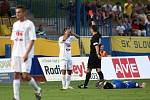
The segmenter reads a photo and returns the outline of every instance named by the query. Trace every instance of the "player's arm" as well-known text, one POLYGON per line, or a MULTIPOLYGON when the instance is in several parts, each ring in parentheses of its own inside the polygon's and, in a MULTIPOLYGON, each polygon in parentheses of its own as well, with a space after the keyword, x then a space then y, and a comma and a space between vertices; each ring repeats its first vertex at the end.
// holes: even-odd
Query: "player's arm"
POLYGON ((99 37, 95 36, 97 37, 94 37, 94 40, 93 45, 95 46, 96 52, 97 55, 100 60, 101 58, 100 52, 99 41, 99 37))
POLYGON ((26 50, 23 55, 24 63, 28 58, 28 56, 34 44, 35 39, 36 40, 35 27, 33 23, 30 23, 29 37, 30 39, 27 45, 26 50))
POLYGON ((94 22, 93 14, 91 17, 91 25, 96 25, 95 20, 94 22))
POLYGON ((78 39, 81 37, 75 33, 70 33, 78 39))
MULTIPOLYGON (((13 44, 14 46, 14 41, 12 41, 12 51, 14 47, 13 44)), ((10 61, 12 61, 12 52, 11 54, 10 61)))
POLYGON ((92 25, 96 25, 96 24, 93 17, 94 17, 93 12, 90 14, 91 20, 90 18, 91 24, 92 25))
POLYGON ((34 44, 34 40, 30 40, 28 44, 27 48, 24 54, 23 55, 24 63, 28 58, 28 56, 34 44))
POLYGON ((96 52, 99 59, 101 59, 101 56, 99 52, 100 51, 98 43, 97 45, 95 45, 96 52))
MULTIPOLYGON (((12 51, 14 47, 14 42, 16 38, 15 35, 16 33, 14 29, 14 25, 13 23, 12 33, 11 34, 12 46, 12 51)), ((11 55, 10 62, 12 59, 12 52, 11 55)))
POLYGON ((107 57, 108 55, 108 54, 105 50, 104 52, 104 56, 107 57))

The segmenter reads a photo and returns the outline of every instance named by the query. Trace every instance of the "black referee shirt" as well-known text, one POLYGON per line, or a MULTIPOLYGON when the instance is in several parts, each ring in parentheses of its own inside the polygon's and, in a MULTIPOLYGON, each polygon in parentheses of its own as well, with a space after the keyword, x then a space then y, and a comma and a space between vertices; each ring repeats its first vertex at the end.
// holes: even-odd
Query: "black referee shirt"
POLYGON ((96 54, 96 51, 95 46, 99 44, 101 41, 99 40, 101 37, 101 36, 98 31, 97 34, 94 34, 91 39, 90 44, 90 54, 96 54))

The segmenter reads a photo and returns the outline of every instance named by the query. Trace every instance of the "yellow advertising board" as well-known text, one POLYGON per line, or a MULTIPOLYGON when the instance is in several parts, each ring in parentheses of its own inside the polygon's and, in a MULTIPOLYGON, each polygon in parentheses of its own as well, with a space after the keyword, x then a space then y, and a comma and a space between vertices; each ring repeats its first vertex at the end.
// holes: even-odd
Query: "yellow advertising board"
POLYGON ((127 52, 132 53, 150 53, 150 37, 133 37, 119 36, 112 36, 111 41, 112 47, 112 51, 114 51, 127 52))
MULTIPOLYGON (((35 42, 35 50, 34 48, 35 52, 35 55, 48 56, 59 56, 59 50, 58 41, 44 39, 42 38, 38 38, 35 42)), ((11 42, 10 38, 0 38, 0 56, 5 56, 5 44, 12 44, 12 40, 11 42)), ((72 45, 72 55, 75 56, 80 55, 80 52, 78 40, 74 40, 76 41, 73 41, 71 45, 72 45)))

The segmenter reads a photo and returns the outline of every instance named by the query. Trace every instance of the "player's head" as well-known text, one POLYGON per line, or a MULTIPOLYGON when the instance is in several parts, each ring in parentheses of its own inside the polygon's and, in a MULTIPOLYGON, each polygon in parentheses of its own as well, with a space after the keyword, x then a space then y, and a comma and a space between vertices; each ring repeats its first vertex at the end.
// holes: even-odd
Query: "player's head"
POLYGON ((145 88, 146 87, 146 83, 144 82, 142 83, 141 83, 139 87, 141 88, 145 88))
POLYGON ((25 18, 25 14, 26 10, 24 6, 20 5, 17 5, 16 8, 16 15, 17 19, 22 20, 25 18))
POLYGON ((69 36, 71 33, 71 28, 70 27, 66 27, 65 29, 64 27, 64 35, 65 35, 69 36))
POLYGON ((96 32, 97 32, 97 26, 95 25, 91 25, 90 29, 91 33, 96 32))

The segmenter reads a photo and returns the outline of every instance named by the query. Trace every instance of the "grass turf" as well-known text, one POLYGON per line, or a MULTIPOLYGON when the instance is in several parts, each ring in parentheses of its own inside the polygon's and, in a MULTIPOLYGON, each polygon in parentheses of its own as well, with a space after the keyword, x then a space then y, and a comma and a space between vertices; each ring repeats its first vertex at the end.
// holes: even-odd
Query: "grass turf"
MULTIPOLYGON (((97 81, 90 81, 88 89, 78 89, 77 86, 82 83, 84 82, 82 81, 75 81, 71 83, 72 85, 75 89, 71 90, 61 90, 61 82, 53 82, 39 83, 42 89, 42 100, 149 100, 150 96, 150 80, 136 80, 141 83, 142 81, 146 82, 146 88, 140 89, 142 88, 130 89, 117 89, 103 90, 97 89, 95 86, 95 82, 97 81)), ((4 84, 0 83, 0 100, 12 100, 13 95, 12 84, 4 84)), ((22 83, 20 89, 20 94, 21 100, 35 100, 34 93, 31 87, 26 83, 22 83)))

